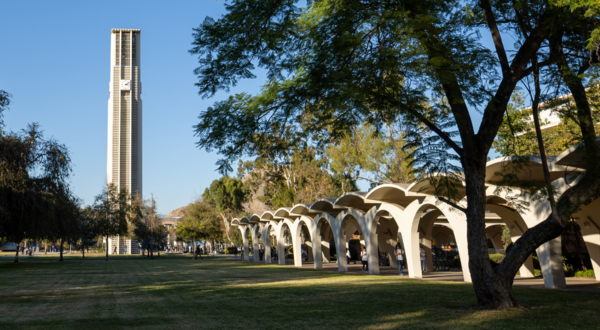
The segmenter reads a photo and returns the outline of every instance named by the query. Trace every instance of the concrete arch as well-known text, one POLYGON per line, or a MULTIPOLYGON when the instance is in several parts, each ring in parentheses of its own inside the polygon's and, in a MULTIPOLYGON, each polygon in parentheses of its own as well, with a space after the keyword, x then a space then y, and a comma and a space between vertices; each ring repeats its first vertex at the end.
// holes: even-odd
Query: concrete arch
POLYGON ((248 261, 249 259, 249 242, 248 235, 249 231, 247 226, 245 225, 238 226, 239 231, 240 230, 242 238, 243 244, 243 249, 242 260, 244 260, 248 261))
POLYGON ((252 237, 253 245, 252 249, 253 253, 253 261, 256 262, 260 262, 259 255, 260 246, 259 245, 259 234, 261 231, 261 224, 257 223, 250 226, 250 230, 252 237))
POLYGON ((277 227, 277 223, 274 221, 264 221, 262 227, 262 233, 263 241, 265 245, 264 256, 264 262, 268 264, 270 264, 272 260, 271 249, 271 231, 277 227))
POLYGON ((400 246, 404 245, 401 234, 399 225, 399 221, 402 221, 403 209, 401 206, 384 203, 370 209, 365 215, 366 224, 368 229, 368 240, 365 236, 365 240, 367 247, 367 252, 369 256, 369 266, 370 274, 379 274, 379 251, 387 252, 389 260, 390 267, 394 269, 399 269, 394 254, 395 247, 397 243, 397 239, 400 238, 400 246), (390 217, 384 216, 389 213, 390 217))
MULTIPOLYGON (((525 222, 516 210, 512 210, 505 206, 501 206, 496 204, 486 204, 486 209, 499 215, 510 231, 512 243, 515 243, 524 233, 528 228, 525 222)), ((526 278, 533 278, 535 275, 532 256, 529 256, 520 269, 520 276, 526 278)))
POLYGON ((586 206, 582 207, 580 211, 573 215, 581 229, 581 233, 590 257, 595 276, 596 281, 600 281, 600 214, 598 214, 598 209, 600 209, 600 198, 598 198, 586 206))
MULTIPOLYGON (((388 214, 391 218, 395 225, 396 236, 400 242, 400 244, 405 251, 405 255, 408 256, 410 252, 406 252, 409 247, 406 243, 405 237, 410 229, 405 218, 404 207, 393 203, 382 203, 377 210, 377 215, 381 217, 382 214, 388 214), (403 232, 406 233, 403 236, 403 232)), ((392 251, 387 251, 391 258, 390 262, 391 268, 397 268, 397 263, 395 262, 395 258, 393 254, 393 249, 395 249, 395 242, 393 242, 392 251)), ((406 260, 404 260, 405 266, 406 264, 406 260)), ((390 240, 394 240, 392 237, 390 240)))
POLYGON ((409 242, 406 242, 407 265, 410 277, 418 278, 422 278, 422 271, 420 265, 420 247, 419 226, 422 220, 426 220, 429 224, 434 221, 433 216, 426 214, 433 212, 428 210, 432 209, 437 210, 445 216, 452 228, 458 249, 461 265, 463 272, 463 277, 465 282, 471 282, 471 278, 468 266, 468 254, 467 235, 466 216, 461 212, 457 210, 453 210, 445 203, 432 196, 417 200, 410 204, 404 211, 406 217, 410 223, 410 228, 406 234, 409 242))
MULTIPOLYGON (((562 257, 562 244, 560 236, 543 244, 536 249, 546 289, 547 288, 557 288, 566 287, 566 282, 563 268, 562 257)), ((532 228, 550 216, 551 212, 551 206, 548 200, 541 201, 515 188, 507 189, 499 189, 495 186, 489 186, 485 194, 490 197, 498 197, 508 201, 515 199, 529 204, 529 207, 523 209, 519 214, 528 228, 532 228)), ((566 179, 557 179, 567 185, 566 179)), ((522 228, 524 233, 526 229, 522 228)), ((513 234, 511 227, 511 235, 513 234)))
MULTIPOLYGON (((338 240, 337 235, 338 232, 334 229, 337 219, 331 215, 326 213, 322 213, 313 220, 313 227, 314 233, 312 234, 313 242, 313 251, 314 269, 321 269, 324 261, 324 257, 330 257, 329 250, 329 242, 327 242, 327 253, 324 253, 323 248, 323 243, 321 237, 323 234, 323 228, 325 224, 328 224, 333 235, 334 241, 335 243, 338 240)), ((338 255, 338 264, 340 261, 339 250, 337 253, 338 255)), ((344 259, 344 264, 348 261, 344 259)), ((329 259, 325 262, 329 263, 329 259)))
POLYGON ((284 233, 284 229, 286 225, 290 231, 292 238, 292 245, 293 241, 294 234, 292 230, 294 223, 288 219, 284 219, 278 223, 276 229, 277 239, 278 249, 277 247, 278 253, 278 263, 281 265, 285 265, 285 254, 284 233))
MULTIPOLYGON (((293 241, 294 259, 294 263, 295 267, 302 267, 302 255, 301 253, 302 249, 301 245, 302 245, 300 234, 301 234, 302 226, 306 224, 311 241, 311 245, 314 241, 313 236, 314 230, 313 228, 314 224, 311 218, 305 216, 301 216, 294 222, 294 226, 291 228, 292 232, 293 241)), ((307 251, 308 254, 310 252, 312 258, 312 251, 307 251)))
MULTIPOLYGON (((346 248, 346 244, 348 240, 347 229, 349 218, 351 217, 356 220, 358 227, 363 237, 369 260, 369 266, 371 265, 371 261, 373 257, 369 252, 369 246, 370 239, 368 222, 366 217, 366 213, 356 209, 348 209, 343 211, 336 217, 339 224, 334 230, 338 232, 336 243, 336 250, 338 254, 338 270, 341 272, 348 272, 347 264, 339 261, 345 258, 341 257, 341 256, 345 255, 346 248)), ((369 272, 372 275, 372 268, 369 267, 369 272)), ((378 262, 377 264, 377 275, 379 271, 378 262)))

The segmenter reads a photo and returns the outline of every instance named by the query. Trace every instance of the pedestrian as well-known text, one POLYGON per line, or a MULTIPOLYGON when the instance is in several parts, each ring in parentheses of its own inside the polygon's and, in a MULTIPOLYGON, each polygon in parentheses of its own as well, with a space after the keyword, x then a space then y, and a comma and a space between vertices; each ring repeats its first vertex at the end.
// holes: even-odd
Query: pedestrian
POLYGON ((427 270, 426 263, 426 253, 422 246, 421 248, 420 246, 420 253, 421 265, 422 271, 424 274, 427 270))
POLYGON ((403 258, 404 252, 401 248, 399 244, 397 244, 394 253, 395 254, 399 270, 399 275, 402 276, 403 276, 403 258))
POLYGON ((262 261, 263 260, 264 252, 263 248, 261 246, 259 249, 259 261, 262 261))
POLYGON ((365 269, 368 271, 368 257, 366 249, 366 247, 363 247, 363 251, 361 252, 362 262, 362 270, 364 273, 365 269))
POLYGON ((349 265, 351 258, 351 257, 350 253, 348 249, 346 249, 347 263, 349 265))

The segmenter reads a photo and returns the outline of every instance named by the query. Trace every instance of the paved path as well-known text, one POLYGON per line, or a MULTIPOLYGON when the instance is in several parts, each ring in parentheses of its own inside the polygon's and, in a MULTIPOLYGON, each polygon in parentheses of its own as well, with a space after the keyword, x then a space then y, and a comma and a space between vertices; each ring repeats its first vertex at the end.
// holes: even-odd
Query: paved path
MULTIPOLYGON (((582 278, 566 277, 567 287, 561 290, 587 291, 600 293, 600 283, 591 278, 582 278)), ((463 272, 442 271, 437 272, 426 272, 421 280, 438 281, 463 282, 463 272)), ((544 282, 541 276, 533 278, 521 278, 518 274, 515 278, 513 285, 516 286, 544 289, 544 282)), ((380 276, 396 277, 400 277, 397 270, 387 266, 380 266, 380 276)), ((351 263, 348 267, 348 273, 357 274, 369 274, 366 272, 362 272, 362 265, 358 262, 355 264, 351 263)), ((337 263, 333 262, 331 263, 323 263, 323 271, 338 271, 337 263)), ((314 269, 314 262, 304 262, 302 268, 307 269, 314 269)), ((286 266, 294 267, 293 260, 286 260, 286 266)), ((405 269, 403 277, 408 278, 408 273, 405 269)), ((225 257, 233 257, 229 255, 225 257)), ((277 264, 277 260, 273 263, 277 264)))

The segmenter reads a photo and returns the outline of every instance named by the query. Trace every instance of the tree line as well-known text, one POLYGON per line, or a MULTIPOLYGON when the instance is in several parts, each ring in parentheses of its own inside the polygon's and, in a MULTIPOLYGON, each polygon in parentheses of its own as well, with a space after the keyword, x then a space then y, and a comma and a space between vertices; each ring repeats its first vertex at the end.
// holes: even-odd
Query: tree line
MULTIPOLYGON (((154 201, 143 201, 139 195, 133 195, 125 189, 119 190, 113 183, 108 183, 96 197, 93 204, 83 207, 81 201, 72 191, 69 180, 72 173, 72 162, 68 148, 54 139, 45 137, 38 123, 33 123, 18 132, 6 131, 3 114, 9 109, 12 95, 0 89, 0 243, 13 242, 18 244, 14 262, 18 262, 19 246, 24 241, 38 242, 45 241, 59 242, 60 261, 63 261, 63 249, 65 244, 71 244, 80 249, 85 258, 85 250, 103 238, 108 242, 108 237, 125 236, 141 243, 151 257, 154 249, 164 246, 166 239, 165 229, 158 218, 154 201)), ((108 247, 106 247, 106 260, 108 260, 108 247)))

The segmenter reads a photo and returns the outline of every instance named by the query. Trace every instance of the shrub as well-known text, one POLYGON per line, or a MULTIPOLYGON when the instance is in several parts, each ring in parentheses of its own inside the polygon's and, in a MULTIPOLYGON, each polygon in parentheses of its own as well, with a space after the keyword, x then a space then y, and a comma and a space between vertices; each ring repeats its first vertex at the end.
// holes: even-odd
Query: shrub
POLYGON ((492 267, 495 267, 500 264, 505 257, 505 255, 503 254, 490 254, 489 257, 492 264, 492 267))
POLYGON ((595 278, 595 275, 594 270, 590 269, 586 271, 581 271, 575 272, 574 277, 591 278, 595 278))
POLYGON ((234 252, 234 247, 227 247, 226 249, 226 253, 229 254, 233 254, 234 252))

